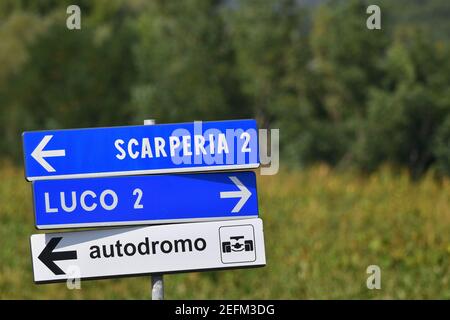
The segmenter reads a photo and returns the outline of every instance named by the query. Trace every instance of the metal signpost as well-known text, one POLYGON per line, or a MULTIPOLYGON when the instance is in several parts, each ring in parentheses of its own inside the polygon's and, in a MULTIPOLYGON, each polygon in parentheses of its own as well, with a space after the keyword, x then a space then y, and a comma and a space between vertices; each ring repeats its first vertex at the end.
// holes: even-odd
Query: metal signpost
MULTIPOLYGON (((151 276, 151 282, 150 280, 151 286, 151 294, 152 300, 164 300, 164 283, 163 274, 158 274, 156 273, 151 276)), ((155 123, 155 119, 148 119, 144 120, 144 125, 154 125, 155 123)))
POLYGON ((155 125, 154 120, 145 120, 143 126, 77 129, 27 132, 23 133, 23 144, 26 179, 32 183, 36 228, 43 229, 146 225, 99 230, 31 235, 31 247, 34 279, 36 283, 60 282, 72 278, 69 271, 74 265, 80 272, 79 279, 93 279, 152 274, 152 300, 162 300, 164 296, 163 274, 167 273, 264 266, 266 262, 262 222, 258 217, 258 202, 255 172, 234 170, 256 169, 259 165, 258 134, 255 120, 238 120, 155 125), (206 171, 227 171, 210 173, 206 171))

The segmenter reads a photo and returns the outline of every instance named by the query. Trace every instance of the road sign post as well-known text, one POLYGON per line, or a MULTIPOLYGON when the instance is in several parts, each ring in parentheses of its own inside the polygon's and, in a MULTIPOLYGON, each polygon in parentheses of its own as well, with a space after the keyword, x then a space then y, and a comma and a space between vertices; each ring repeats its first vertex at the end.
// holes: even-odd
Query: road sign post
POLYGON ((151 277, 151 292, 152 300, 164 300, 164 281, 163 274, 153 274, 151 277))
MULTIPOLYGON (((164 283, 163 274, 153 274, 151 277, 151 294, 152 300, 164 300, 164 283)), ((155 119, 148 119, 144 120, 144 125, 154 125, 155 123, 155 119)))

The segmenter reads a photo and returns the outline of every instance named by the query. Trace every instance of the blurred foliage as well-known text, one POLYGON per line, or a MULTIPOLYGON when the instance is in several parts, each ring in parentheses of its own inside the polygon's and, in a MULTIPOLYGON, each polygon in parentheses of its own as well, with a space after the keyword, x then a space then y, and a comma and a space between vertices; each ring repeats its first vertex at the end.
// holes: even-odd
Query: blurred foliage
POLYGON ((136 123, 147 117, 155 118, 159 122, 232 118, 249 117, 250 113, 245 111, 243 99, 238 81, 233 73, 234 63, 233 53, 229 37, 226 33, 224 21, 221 12, 222 6, 220 1, 200 0, 190 0, 181 2, 153 1, 137 21, 137 30, 140 40, 135 49, 138 69, 138 82, 133 91, 133 101, 137 112, 136 123))
POLYGON ((366 25, 368 0, 328 1, 265 0, 261 1, 217 0, 189 0, 178 2, 134 0, 54 1, 2 0, 0 4, 0 127, 2 155, 20 159, 20 132, 27 130, 136 124, 147 118, 155 118, 159 122, 170 122, 255 117, 262 128, 281 128, 283 160, 291 164, 305 166, 320 161, 339 167, 354 166, 370 172, 386 162, 408 167, 413 177, 418 177, 435 165, 438 173, 449 173, 450 62, 450 24, 447 19, 450 8, 448 0, 412 1, 369 1, 382 9, 382 30, 367 30, 366 25), (68 4, 79 4, 82 14, 82 29, 70 31, 65 27, 66 9, 68 4))

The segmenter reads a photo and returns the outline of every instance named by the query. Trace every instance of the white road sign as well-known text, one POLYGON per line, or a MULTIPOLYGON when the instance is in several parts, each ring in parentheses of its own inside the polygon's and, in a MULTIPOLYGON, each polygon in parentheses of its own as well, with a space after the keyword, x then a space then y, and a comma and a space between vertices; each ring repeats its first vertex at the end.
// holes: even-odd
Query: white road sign
POLYGON ((262 266, 266 265, 262 219, 245 219, 238 220, 151 226, 61 233, 39 234, 31 235, 31 247, 33 264, 34 282, 39 283, 57 282, 75 278, 86 279, 92 279, 142 275, 154 273, 162 273, 262 266))

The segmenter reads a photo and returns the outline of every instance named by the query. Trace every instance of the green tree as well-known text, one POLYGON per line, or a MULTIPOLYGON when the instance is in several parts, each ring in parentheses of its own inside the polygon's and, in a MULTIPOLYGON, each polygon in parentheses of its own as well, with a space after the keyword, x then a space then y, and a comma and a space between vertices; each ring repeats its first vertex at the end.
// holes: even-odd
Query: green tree
POLYGON ((303 84, 297 92, 297 104, 293 107, 289 117, 291 121, 296 121, 298 131, 291 130, 292 143, 291 152, 296 151, 300 162, 306 164, 317 161, 323 161, 334 165, 341 164, 352 164, 355 157, 355 145, 363 136, 363 121, 367 114, 368 88, 381 85, 383 76, 380 66, 388 41, 388 36, 384 33, 377 30, 373 31, 366 28, 366 7, 362 1, 342 2, 319 7, 314 14, 312 28, 309 39, 309 45, 311 53, 305 68, 301 70, 304 76, 298 81, 303 84))
MULTIPOLYGON (((14 79, 19 79, 23 68, 32 54, 28 48, 36 39, 39 35, 46 31, 48 25, 49 19, 40 17, 33 13, 18 11, 13 11, 0 25, 0 126, 0 134, 2 138, 0 141, 0 148, 3 155, 9 155, 12 149, 19 150, 20 128, 23 128, 24 114, 20 107, 18 102, 13 96, 12 91, 16 89, 13 87, 14 79)), ((26 115, 30 118, 33 115, 26 115)))
POLYGON ((299 6, 296 1, 290 0, 277 1, 269 0, 264 2, 256 1, 242 1, 235 7, 228 10, 227 18, 233 47, 236 57, 236 69, 241 81, 243 90, 253 113, 262 127, 268 127, 279 119, 281 114, 288 112, 295 98, 292 94, 298 90, 298 73, 304 65, 308 51, 305 45, 305 24, 304 13, 299 6))
POLYGON ((444 122, 440 126, 437 131, 433 143, 433 152, 436 158, 436 166, 439 172, 443 174, 450 175, 450 111, 444 122))
POLYGON ((247 117, 248 113, 243 102, 239 84, 233 73, 233 52, 226 32, 222 14, 223 5, 221 1, 213 0, 190 0, 181 2, 156 1, 149 4, 137 23, 137 30, 140 40, 134 51, 139 72, 138 81, 133 93, 133 104, 137 110, 135 118, 142 119, 148 117, 155 118, 159 122, 200 120, 247 117))
POLYGON ((388 161, 400 165, 408 165, 413 177, 418 177, 425 172, 435 160, 437 155, 443 155, 442 144, 446 133, 445 124, 442 129, 440 142, 437 143, 436 150, 433 150, 436 131, 450 111, 449 88, 448 58, 449 53, 448 48, 438 46, 418 29, 400 30, 388 52, 383 66, 385 75, 383 82, 383 87, 372 90, 368 104, 369 112, 365 125, 364 141, 358 157, 365 169, 375 169, 380 163, 388 161))
POLYGON ((68 31, 63 20, 58 16, 53 21, 46 32, 42 33, 28 48, 29 58, 17 75, 10 80, 5 90, 6 113, 10 115, 8 119, 13 122, 7 125, 8 149, 11 154, 18 155, 20 151, 19 139, 21 131, 28 130, 118 125, 130 123, 131 113, 129 108, 130 92, 135 70, 131 52, 133 37, 131 30, 126 23, 106 33, 102 32, 100 37, 97 29, 87 27, 81 32, 68 31))

